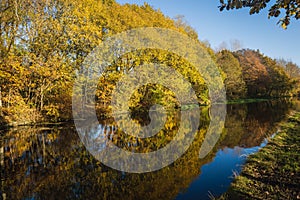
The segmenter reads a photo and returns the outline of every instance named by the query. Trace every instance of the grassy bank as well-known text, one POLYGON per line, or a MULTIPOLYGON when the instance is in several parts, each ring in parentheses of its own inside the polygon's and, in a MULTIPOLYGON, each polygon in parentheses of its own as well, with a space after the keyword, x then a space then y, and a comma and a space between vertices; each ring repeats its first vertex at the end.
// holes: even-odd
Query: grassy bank
POLYGON ((280 132, 263 148, 257 154, 250 155, 240 175, 234 181, 229 189, 220 199, 300 199, 300 167, 299 163, 300 159, 300 112, 295 112, 288 120, 282 127, 280 132))
POLYGON ((237 104, 252 103, 266 101, 272 100, 273 99, 268 99, 264 98, 266 99, 260 98, 262 99, 245 99, 229 100, 225 103, 228 104, 237 104))

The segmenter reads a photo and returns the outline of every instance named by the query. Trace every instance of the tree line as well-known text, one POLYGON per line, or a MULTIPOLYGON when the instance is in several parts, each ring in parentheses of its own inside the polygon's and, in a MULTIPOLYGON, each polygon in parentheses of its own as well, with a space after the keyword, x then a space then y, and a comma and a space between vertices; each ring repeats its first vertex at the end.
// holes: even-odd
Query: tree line
MULTIPOLYGON (((0 123, 17 122, 59 121, 72 119, 72 90, 74 81, 76 77, 76 70, 82 70, 85 57, 106 38, 117 33, 134 28, 145 27, 158 27, 171 29, 187 35, 204 46, 223 72, 228 99, 253 98, 290 96, 299 93, 299 69, 296 64, 282 60, 274 60, 256 51, 246 49, 235 52, 225 50, 216 53, 198 39, 196 31, 187 24, 182 18, 172 19, 163 15, 160 10, 156 10, 147 4, 141 6, 127 4, 121 5, 113 0, 42 0, 38 1, 24 0, 2 0, 0 4, 0 123)), ((173 67, 182 74, 192 83, 201 104, 209 104, 208 90, 202 78, 193 74, 193 69, 189 63, 175 55, 164 51, 146 49, 128 54, 112 64, 113 71, 105 80, 101 80, 96 94, 97 104, 97 110, 104 112, 109 110, 110 96, 116 82, 123 73, 143 63, 162 63, 173 67)), ((177 105, 172 92, 163 87, 155 85, 150 85, 141 88, 133 94, 132 103, 132 108, 143 106, 157 101, 165 105, 177 105)), ((183 89, 178 82, 178 90, 183 89)))
POLYGON ((290 61, 286 61, 283 59, 276 60, 264 55, 258 50, 244 49, 233 52, 227 50, 223 50, 217 53, 217 62, 220 68, 225 72, 226 76, 224 81, 227 94, 227 99, 258 98, 285 97, 290 96, 299 95, 299 87, 300 69, 296 64, 290 61))

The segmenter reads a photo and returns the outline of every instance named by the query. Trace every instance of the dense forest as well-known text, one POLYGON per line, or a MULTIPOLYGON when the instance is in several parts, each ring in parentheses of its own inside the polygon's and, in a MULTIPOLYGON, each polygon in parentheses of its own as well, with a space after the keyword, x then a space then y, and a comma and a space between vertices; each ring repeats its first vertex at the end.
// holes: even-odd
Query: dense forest
MULTIPOLYGON (((121 5, 112 0, 42 0, 38 1, 24 0, 2 0, 0 6, 0 123, 23 123, 43 121, 62 121, 72 119, 72 90, 77 70, 81 70, 86 56, 104 40, 110 36, 123 31, 141 27, 160 27, 174 30, 187 35, 205 47, 222 72, 228 100, 234 100, 250 98, 267 98, 288 97, 300 94, 300 69, 295 63, 283 60, 276 60, 266 56, 258 50, 245 49, 233 52, 225 49, 215 53, 211 48, 200 40, 196 32, 181 18, 172 19, 147 4, 140 6, 127 4, 121 5)), ((207 88, 202 78, 193 75, 192 66, 184 60, 175 55, 164 51, 145 49, 125 55, 126 56, 112 64, 117 66, 111 76, 100 81, 96 95, 98 111, 105 112, 109 110, 109 103, 114 85, 124 72, 143 63, 162 63, 172 67, 181 73, 192 83, 201 104, 210 104, 207 88)), ((176 100, 173 93, 158 85, 148 85, 133 93, 131 106, 134 108, 152 104, 157 101, 164 105, 176 105, 176 100)), ((182 89, 178 83, 178 90, 182 89)))

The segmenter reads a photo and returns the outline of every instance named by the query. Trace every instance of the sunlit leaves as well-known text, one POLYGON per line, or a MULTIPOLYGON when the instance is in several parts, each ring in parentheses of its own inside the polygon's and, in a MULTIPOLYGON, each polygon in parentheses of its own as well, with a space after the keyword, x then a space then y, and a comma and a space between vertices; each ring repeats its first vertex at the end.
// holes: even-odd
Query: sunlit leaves
MULTIPOLYGON (((94 0, 42 0, 38 1, 20 0, 3 0, 0 4, 0 24, 1 28, 0 37, 0 104, 3 108, 0 114, 11 115, 15 121, 21 113, 29 112, 28 120, 35 120, 41 116, 46 119, 62 120, 72 118, 71 107, 72 85, 76 75, 75 70, 87 70, 82 64, 87 55, 106 38, 114 34, 130 29, 142 27, 158 27, 171 29, 187 35, 199 43, 198 36, 195 30, 180 15, 174 20, 164 16, 162 12, 153 8, 146 3, 142 6, 126 4, 121 5, 111 0, 100 1, 94 0)), ((208 90, 203 80, 189 63, 183 59, 164 51, 145 50, 138 52, 132 52, 120 58, 116 63, 112 63, 111 67, 116 71, 100 80, 96 97, 97 103, 96 107, 102 110, 110 109, 110 95, 114 88, 114 84, 118 81, 122 74, 127 72, 144 63, 161 63, 172 67, 191 83, 201 104, 210 104, 208 90)), ((225 63, 220 62, 220 67, 223 68, 222 76, 227 76, 226 82, 227 88, 231 87, 233 92, 238 88, 244 92, 244 86, 236 84, 250 80, 264 80, 259 82, 257 88, 265 88, 264 84, 271 80, 287 80, 281 74, 281 70, 263 70, 260 60, 249 58, 240 59, 240 66, 245 59, 242 77, 239 71, 238 65, 231 57, 225 63), (271 79, 264 75, 272 71, 278 79, 271 79), (233 68, 229 68, 232 59, 233 68)), ((150 100, 144 97, 157 97, 166 105, 176 106, 175 96, 165 88, 151 85, 148 89, 142 88, 132 98, 132 105, 138 106, 142 100, 150 100)), ((289 9, 289 18, 283 18, 283 26, 287 25, 292 17, 299 18, 298 2, 292 1, 286 2, 278 1, 278 6, 271 9, 270 16, 280 17, 282 10, 289 9)), ((223 8, 231 9, 245 7, 253 7, 252 12, 257 12, 266 6, 269 1, 236 1, 220 1, 223 8)), ((210 47, 205 47, 214 61, 216 56, 210 47)), ((185 91, 179 82, 173 82, 178 85, 178 92, 185 91)), ((179 44, 183 52, 187 51, 189 47, 179 44)), ((118 54, 122 53, 120 49, 113 50, 118 54)), ((254 88, 256 81, 250 81, 254 88)), ((86 95, 95 96, 87 91, 86 95)), ((177 38, 171 38, 175 44, 177 38)), ((158 42, 164 42, 158 38, 158 42)), ((86 80, 82 80, 83 86, 86 80)))
POLYGON ((247 90, 245 82, 243 79, 242 69, 238 60, 233 55, 230 51, 227 50, 223 50, 217 54, 217 62, 220 68, 225 72, 225 77, 226 75, 224 82, 226 89, 227 99, 237 99, 246 97, 247 94, 247 90))
MULTIPOLYGON (((279 17, 282 13, 283 17, 277 22, 282 26, 285 30, 290 23, 292 18, 298 20, 300 17, 300 1, 296 0, 278 0, 275 2, 271 4, 273 5, 270 5, 269 12, 268 17, 279 17)), ((259 13, 262 9, 266 8, 268 4, 270 4, 270 0, 228 0, 225 4, 224 0, 220 0, 220 11, 222 11, 226 8, 227 10, 234 9, 239 9, 245 7, 250 8, 249 12, 250 14, 254 14, 259 13)))
POLYGON ((292 84, 286 73, 283 68, 277 65, 275 61, 257 51, 249 50, 240 50, 233 54, 239 59, 243 74, 243 78, 246 83, 248 91, 248 97, 271 97, 290 96, 292 91, 292 84))

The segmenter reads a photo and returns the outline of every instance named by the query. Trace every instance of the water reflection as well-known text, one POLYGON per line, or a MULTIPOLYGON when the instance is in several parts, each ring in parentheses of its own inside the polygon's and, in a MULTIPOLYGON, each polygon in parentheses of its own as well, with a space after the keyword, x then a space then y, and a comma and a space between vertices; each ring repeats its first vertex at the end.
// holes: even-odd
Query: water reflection
MULTIPOLYGON (((209 124, 209 114, 203 107, 198 134, 187 152, 173 164, 156 172, 140 174, 133 174, 117 171, 105 166, 91 156, 82 144, 73 125, 66 125, 62 127, 21 127, 1 132, 0 149, 1 157, 1 195, 7 199, 176 199, 190 199, 208 198, 208 191, 215 195, 222 193, 228 186, 234 171, 238 172, 243 161, 242 155, 248 153, 252 148, 260 145, 265 139, 276 131, 276 124, 283 120, 285 116, 296 104, 284 101, 271 101, 266 102, 238 105, 228 105, 225 127, 219 140, 211 153, 203 159, 199 159, 199 151, 209 124)), ((138 141, 120 134, 113 122, 108 120, 99 125, 90 136, 95 139, 101 139, 100 135, 109 139, 127 150, 137 149, 141 151, 146 148, 159 148, 172 139, 172 130, 178 129, 178 125, 171 120, 167 122, 168 131, 152 139, 162 144, 151 145, 151 141, 144 140, 138 141)), ((106 148, 97 146, 95 148, 106 148)))

